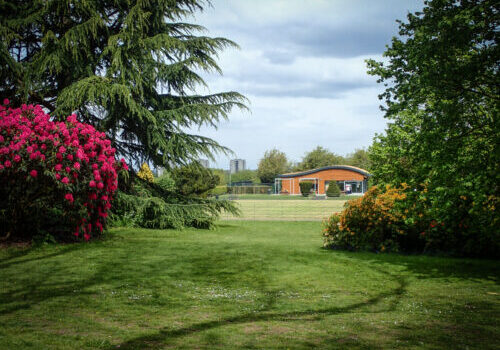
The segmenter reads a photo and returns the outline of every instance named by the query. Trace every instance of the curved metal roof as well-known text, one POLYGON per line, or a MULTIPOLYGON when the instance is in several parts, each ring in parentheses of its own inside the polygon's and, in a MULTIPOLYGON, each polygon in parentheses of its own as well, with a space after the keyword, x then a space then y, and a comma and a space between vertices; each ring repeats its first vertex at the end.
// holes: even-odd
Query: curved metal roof
POLYGON ((358 173, 364 176, 369 177, 372 175, 367 171, 363 169, 352 166, 346 165, 334 165, 332 166, 328 166, 314 169, 300 172, 281 174, 276 177, 279 178, 291 178, 316 173, 321 171, 328 170, 336 169, 353 171, 358 173))

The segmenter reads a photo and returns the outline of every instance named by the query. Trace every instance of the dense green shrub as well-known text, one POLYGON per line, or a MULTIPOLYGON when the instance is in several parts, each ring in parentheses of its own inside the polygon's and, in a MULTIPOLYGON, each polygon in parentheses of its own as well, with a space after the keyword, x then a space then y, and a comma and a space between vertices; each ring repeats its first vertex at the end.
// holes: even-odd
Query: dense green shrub
POLYGON ((130 227, 137 226, 135 222, 142 203, 141 197, 136 195, 129 195, 124 192, 119 190, 116 194, 111 212, 109 218, 109 225, 116 227, 123 227, 125 226, 130 227))
MULTIPOLYGON (((348 201, 344 210, 340 213, 335 213, 325 222, 323 233, 325 247, 337 249, 442 253, 461 256, 490 257, 497 257, 500 252, 499 234, 497 230, 488 231, 488 235, 482 232, 482 228, 474 229, 464 215, 460 215, 460 211, 465 211, 473 205, 467 206, 467 196, 461 196, 462 204, 455 209, 457 215, 448 221, 437 220, 433 216, 433 203, 428 200, 426 186, 419 189, 410 188, 407 184, 403 184, 398 189, 389 185, 382 187, 373 186, 363 197, 348 201)), ((492 198, 485 210, 493 210, 499 204, 492 198)))
POLYGON ((228 186, 224 185, 218 185, 220 186, 216 186, 214 189, 210 190, 210 194, 213 196, 223 195, 228 193, 228 186))
POLYGON ((220 180, 219 176, 215 175, 211 170, 204 167, 197 163, 192 163, 182 167, 176 168, 172 170, 172 177, 175 182, 177 190, 181 195, 188 196, 206 197, 212 189, 213 189, 218 185, 220 180))
POLYGON ((498 209, 500 198, 500 133, 499 46, 499 30, 498 1, 436 1, 424 1, 424 10, 407 16, 407 21, 399 22, 399 37, 394 37, 384 54, 383 62, 368 60, 369 74, 376 75, 386 88, 379 97, 385 101, 384 109, 388 124, 384 133, 377 136, 369 150, 373 177, 377 184, 391 184, 408 183, 415 194, 409 194, 408 206, 412 202, 425 209, 428 226, 422 233, 425 237, 427 250, 443 251, 458 255, 498 257, 500 240, 500 213, 498 209))
POLYGON ((204 228, 211 228, 214 224, 222 212, 225 211, 235 215, 239 215, 239 210, 233 202, 226 200, 209 199, 191 196, 184 196, 171 192, 167 191, 158 184, 149 182, 136 178, 129 193, 119 192, 112 210, 111 221, 114 226, 133 226, 160 229, 170 228, 179 229, 187 227, 204 228))
POLYGON ((299 183, 300 189, 302 196, 306 197, 309 196, 313 187, 313 182, 303 181, 299 183))
POLYGON ((336 181, 330 181, 328 187, 326 194, 329 197, 339 197, 341 193, 340 190, 340 189, 336 181))
POLYGON ((161 229, 170 228, 180 229, 186 227, 190 227, 207 229, 212 227, 219 214, 222 210, 226 210, 232 213, 234 206, 228 201, 210 200, 208 199, 199 203, 189 203, 185 204, 177 203, 168 203, 158 197, 150 197, 145 199, 143 205, 140 207, 136 221, 136 224, 141 227, 161 229))
POLYGON ((168 192, 174 192, 176 188, 175 182, 169 173, 165 171, 163 174, 154 180, 154 183, 158 185, 163 191, 168 192))

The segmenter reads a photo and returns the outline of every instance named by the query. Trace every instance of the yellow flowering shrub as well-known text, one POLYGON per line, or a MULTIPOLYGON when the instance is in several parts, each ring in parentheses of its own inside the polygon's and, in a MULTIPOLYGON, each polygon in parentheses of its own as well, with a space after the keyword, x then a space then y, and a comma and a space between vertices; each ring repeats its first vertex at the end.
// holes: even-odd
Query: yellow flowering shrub
MULTIPOLYGON (((500 251, 500 217, 496 209, 499 205, 499 196, 493 196, 473 198, 474 192, 448 192, 449 201, 445 203, 437 202, 432 199, 432 191, 425 182, 411 187, 403 183, 398 187, 388 186, 371 188, 364 196, 347 202, 342 213, 334 213, 324 224, 323 233, 324 247, 336 249, 359 250, 370 250, 380 252, 392 251, 442 253, 458 256, 485 257, 497 257, 500 251), (449 207, 444 216, 440 209, 445 205, 449 207)), ((447 188, 441 188, 442 192, 447 188)))
POLYGON ((384 187, 372 186, 363 197, 351 200, 345 204, 345 208, 340 214, 334 213, 324 224, 323 232, 324 240, 324 246, 330 248, 354 250, 398 251, 401 247, 406 250, 410 244, 423 246, 417 234, 408 235, 415 230, 407 230, 408 211, 405 192, 408 188, 407 184, 403 184, 397 188, 388 185, 384 187))
POLYGON ((147 164, 148 163, 143 163, 137 175, 139 177, 142 179, 152 183, 153 181, 154 183, 154 177, 152 172, 147 164))

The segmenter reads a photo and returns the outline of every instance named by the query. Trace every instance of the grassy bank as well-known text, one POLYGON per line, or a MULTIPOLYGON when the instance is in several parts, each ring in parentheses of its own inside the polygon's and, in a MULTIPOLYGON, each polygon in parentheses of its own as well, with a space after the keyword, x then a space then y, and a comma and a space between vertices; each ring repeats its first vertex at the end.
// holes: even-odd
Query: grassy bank
POLYGON ((427 257, 329 251, 321 249, 320 222, 224 222, 215 231, 114 229, 106 240, 87 244, 47 246, 34 249, 0 248, 0 349, 329 349, 498 349, 499 343, 500 288, 498 262, 427 257))

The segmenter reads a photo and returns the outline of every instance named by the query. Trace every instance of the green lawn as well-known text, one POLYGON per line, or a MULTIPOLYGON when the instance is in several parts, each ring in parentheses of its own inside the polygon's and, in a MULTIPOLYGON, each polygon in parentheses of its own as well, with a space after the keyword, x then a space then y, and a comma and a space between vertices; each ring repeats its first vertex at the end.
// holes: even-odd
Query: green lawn
POLYGON ((355 349, 499 349, 500 290, 498 262, 430 257, 328 251, 321 248, 321 224, 317 222, 252 222, 232 221, 223 223, 217 230, 175 230, 113 229, 106 240, 87 244, 51 245, 29 250, 0 248, 0 349, 355 349))
POLYGON ((340 212, 343 208, 345 200, 311 200, 307 201, 287 200, 281 200, 277 201, 256 199, 258 200, 245 199, 243 200, 235 200, 243 214, 239 217, 235 217, 227 213, 221 217, 225 220, 274 220, 297 221, 321 221, 327 218, 334 212, 340 212))

